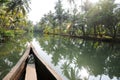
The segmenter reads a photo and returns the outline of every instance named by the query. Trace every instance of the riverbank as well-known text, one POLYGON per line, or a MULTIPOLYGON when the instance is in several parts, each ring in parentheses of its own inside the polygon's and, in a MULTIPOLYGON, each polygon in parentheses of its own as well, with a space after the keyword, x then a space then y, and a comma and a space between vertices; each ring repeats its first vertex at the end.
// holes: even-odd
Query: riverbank
POLYGON ((25 33, 27 31, 21 30, 0 30, 0 42, 3 42, 8 39, 11 38, 15 37, 16 35, 20 35, 25 33))
POLYGON ((117 36, 114 40, 112 37, 108 36, 101 37, 97 37, 90 35, 83 36, 73 35, 66 34, 62 34, 54 33, 56 34, 52 33, 48 33, 46 34, 53 35, 58 35, 62 36, 71 37, 83 39, 88 40, 99 41, 106 42, 110 42, 119 43, 120 42, 120 38, 118 37, 117 36))

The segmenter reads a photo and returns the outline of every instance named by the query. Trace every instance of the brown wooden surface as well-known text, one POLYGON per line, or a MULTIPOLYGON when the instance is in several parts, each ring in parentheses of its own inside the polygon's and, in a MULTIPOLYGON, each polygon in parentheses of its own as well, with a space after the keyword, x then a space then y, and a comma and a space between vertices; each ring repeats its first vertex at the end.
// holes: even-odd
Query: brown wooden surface
POLYGON ((35 66, 35 64, 27 64, 26 72, 25 79, 26 80, 37 80, 37 76, 35 66))
POLYGON ((57 80, 61 80, 63 79, 59 76, 61 75, 59 75, 55 72, 56 71, 52 69, 42 58, 41 56, 40 58, 40 56, 37 52, 32 44, 31 45, 31 46, 33 50, 34 53, 37 57, 46 67, 54 76, 57 80))
MULTIPOLYGON (((62 80, 62 78, 56 73, 55 70, 52 69, 42 58, 42 57, 40 57, 40 55, 39 55, 31 43, 30 46, 27 48, 27 50, 25 51, 24 55, 21 57, 21 59, 18 61, 18 63, 12 68, 12 70, 4 77, 3 80, 18 80, 19 77, 19 78, 22 72, 23 72, 23 69, 26 63, 26 60, 28 57, 30 52, 30 48, 32 48, 32 49, 34 53, 33 54, 36 55, 36 57, 45 65, 45 67, 52 73, 57 80, 62 80)), ((35 79, 32 79, 32 80, 35 80, 35 79)), ((31 72, 30 72, 31 73, 31 72)), ((31 75, 31 74, 30 74, 31 75)), ((30 79, 29 79, 30 80, 30 79)), ((37 80, 37 79, 36 80, 37 80)))

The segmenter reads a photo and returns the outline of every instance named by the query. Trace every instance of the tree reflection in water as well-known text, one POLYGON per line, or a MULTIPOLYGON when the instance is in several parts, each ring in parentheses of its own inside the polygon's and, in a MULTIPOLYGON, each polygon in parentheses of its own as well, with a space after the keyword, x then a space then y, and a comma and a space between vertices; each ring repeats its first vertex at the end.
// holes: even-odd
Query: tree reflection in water
POLYGON ((20 58, 24 52, 26 47, 26 44, 27 42, 32 40, 32 36, 31 36, 27 34, 27 36, 25 35, 21 36, 17 36, 13 38, 10 38, 12 39, 5 42, 6 43, 1 43, 0 48, 0 80, 2 80, 2 79, 11 69, 17 62, 20 58))
POLYGON ((64 60, 63 64, 61 68, 61 71, 62 69, 64 75, 70 80, 91 80, 95 79, 102 80, 106 79, 109 80, 109 79, 118 80, 120 79, 120 66, 119 68, 120 62, 120 45, 118 44, 107 43, 92 41, 87 41, 80 39, 71 38, 67 38, 59 36, 43 36, 45 37, 39 36, 41 37, 36 37, 36 38, 39 42, 44 51, 48 52, 47 53, 52 55, 52 62, 55 66, 58 65, 61 60, 64 60))

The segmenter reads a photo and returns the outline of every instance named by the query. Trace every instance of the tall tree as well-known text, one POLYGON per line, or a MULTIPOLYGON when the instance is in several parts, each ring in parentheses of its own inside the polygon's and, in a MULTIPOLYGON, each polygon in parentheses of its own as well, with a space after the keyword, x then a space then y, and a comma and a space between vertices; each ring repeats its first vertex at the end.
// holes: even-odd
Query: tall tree
POLYGON ((27 11, 28 13, 30 9, 29 3, 30 5, 30 0, 12 0, 7 4, 8 8, 8 12, 11 11, 15 12, 13 11, 16 10, 18 12, 22 12, 25 16, 27 11))
POLYGON ((100 2, 101 14, 102 18, 101 16, 102 20, 102 24, 109 30, 110 35, 114 38, 116 37, 116 29, 117 29, 116 25, 117 23, 116 18, 114 14, 114 9, 116 8, 116 4, 115 3, 114 4, 115 0, 101 0, 100 2))
POLYGON ((57 4, 56 2, 55 11, 56 19, 57 19, 59 26, 60 32, 61 34, 61 30, 63 18, 63 14, 64 10, 62 7, 62 5, 61 0, 58 0, 57 4))

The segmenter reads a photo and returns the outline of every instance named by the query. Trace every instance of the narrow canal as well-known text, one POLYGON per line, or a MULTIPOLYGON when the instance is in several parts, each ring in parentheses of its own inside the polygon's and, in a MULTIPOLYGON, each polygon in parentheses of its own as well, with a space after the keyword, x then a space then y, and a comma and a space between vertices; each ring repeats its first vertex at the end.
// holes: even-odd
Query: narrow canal
POLYGON ((23 54, 26 48, 28 42, 32 42, 32 43, 39 54, 64 80, 120 80, 120 44, 108 43, 92 41, 87 41, 80 39, 66 37, 49 35, 39 35, 33 34, 35 35, 27 34, 26 35, 20 36, 16 36, 13 38, 9 40, 4 42, 5 43, 0 43, 0 80, 4 77, 17 62, 23 54))

